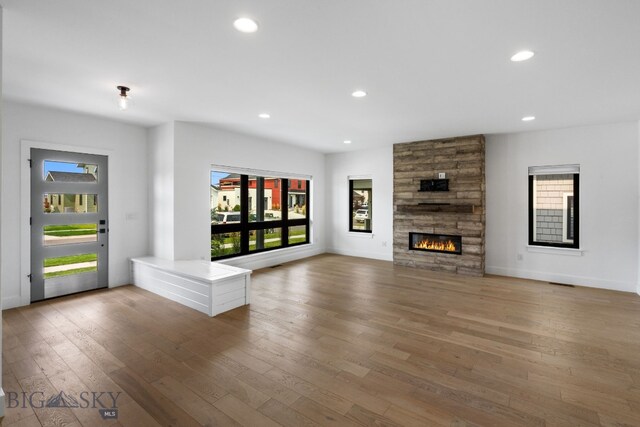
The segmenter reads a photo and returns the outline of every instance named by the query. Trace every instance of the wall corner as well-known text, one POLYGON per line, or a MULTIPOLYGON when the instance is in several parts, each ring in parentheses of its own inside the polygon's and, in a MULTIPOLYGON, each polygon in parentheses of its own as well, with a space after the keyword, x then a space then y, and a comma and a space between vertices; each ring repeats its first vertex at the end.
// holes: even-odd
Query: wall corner
POLYGON ((637 126, 637 142, 636 146, 637 150, 637 166, 635 169, 637 174, 636 178, 638 182, 638 187, 637 202, 638 206, 637 229, 638 233, 637 240, 637 258, 636 265, 637 269, 636 292, 640 296, 640 121, 638 121, 637 126))

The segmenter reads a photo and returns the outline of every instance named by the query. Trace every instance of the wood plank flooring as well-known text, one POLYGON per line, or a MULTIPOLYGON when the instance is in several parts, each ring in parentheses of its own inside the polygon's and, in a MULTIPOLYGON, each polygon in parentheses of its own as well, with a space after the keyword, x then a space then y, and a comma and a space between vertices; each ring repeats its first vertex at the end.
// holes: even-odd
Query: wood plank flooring
POLYGON ((324 255, 254 272, 252 305, 212 318, 132 286, 70 296, 3 312, 3 385, 5 393, 41 393, 45 398, 61 391, 77 398, 84 391, 117 393, 118 420, 103 420, 97 409, 8 407, 2 426, 189 426, 193 425, 250 426, 355 426, 367 425, 404 426, 640 426, 640 296, 597 289, 554 286, 546 283, 500 277, 466 278, 394 266, 388 262, 332 255, 324 255))

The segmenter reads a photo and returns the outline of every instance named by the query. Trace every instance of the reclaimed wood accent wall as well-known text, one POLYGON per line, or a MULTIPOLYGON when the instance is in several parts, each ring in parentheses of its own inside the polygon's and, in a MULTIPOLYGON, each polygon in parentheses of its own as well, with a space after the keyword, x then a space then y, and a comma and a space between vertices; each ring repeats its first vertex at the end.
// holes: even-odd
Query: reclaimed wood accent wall
POLYGON ((394 144, 394 241, 393 250, 394 264, 405 266, 477 276, 484 276, 485 262, 485 140, 483 135, 469 136, 394 144), (462 236, 462 255, 415 251, 409 250, 409 232, 419 232, 462 236), (449 183, 449 191, 420 191, 420 180, 438 178, 438 173, 445 173, 449 183))

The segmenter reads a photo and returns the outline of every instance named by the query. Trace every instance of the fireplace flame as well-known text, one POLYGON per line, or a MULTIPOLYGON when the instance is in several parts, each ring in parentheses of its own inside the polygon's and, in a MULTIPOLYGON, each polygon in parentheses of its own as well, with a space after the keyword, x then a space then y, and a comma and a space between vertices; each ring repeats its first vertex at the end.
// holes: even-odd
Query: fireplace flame
POLYGON ((450 240, 445 242, 441 241, 437 241, 426 239, 423 240, 414 244, 414 248, 419 249, 435 250, 439 251, 454 252, 458 252, 455 243, 450 240))

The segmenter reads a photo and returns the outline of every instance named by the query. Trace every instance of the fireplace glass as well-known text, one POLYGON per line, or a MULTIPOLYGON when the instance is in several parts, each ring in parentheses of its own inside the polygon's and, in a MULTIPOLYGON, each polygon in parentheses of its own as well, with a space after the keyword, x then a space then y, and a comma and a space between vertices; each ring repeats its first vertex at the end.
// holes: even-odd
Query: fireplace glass
POLYGON ((409 232, 409 249, 414 250, 434 252, 453 254, 461 255, 462 251, 462 245, 461 236, 413 232, 409 232))

